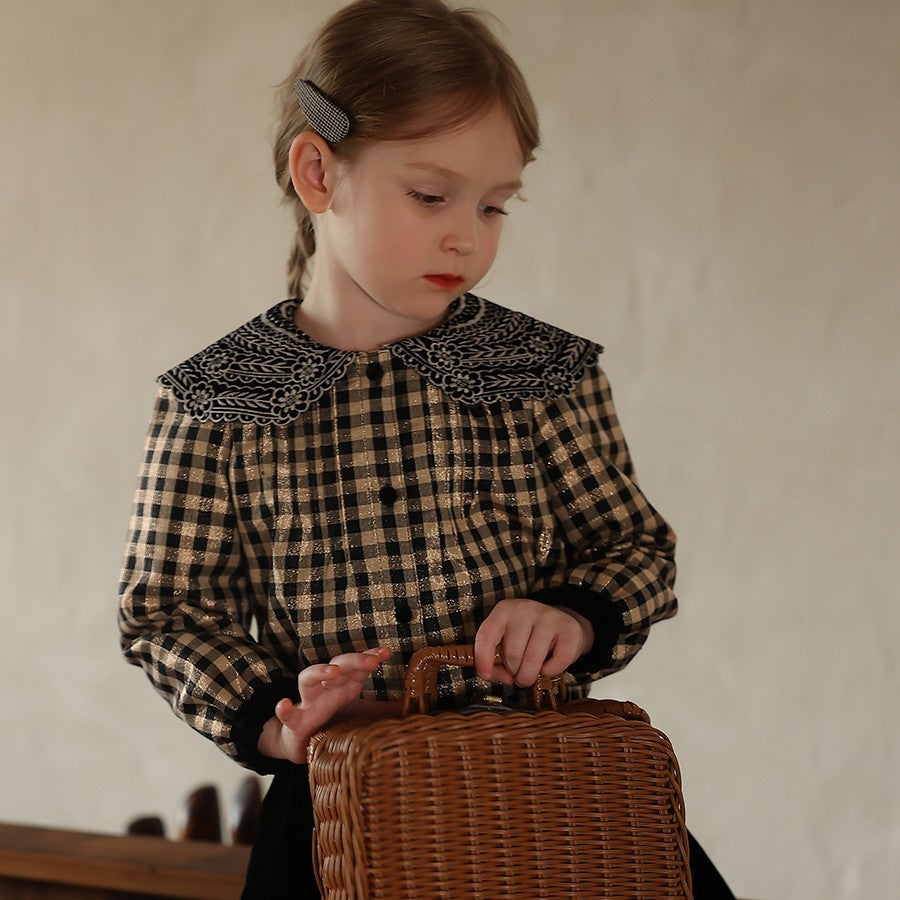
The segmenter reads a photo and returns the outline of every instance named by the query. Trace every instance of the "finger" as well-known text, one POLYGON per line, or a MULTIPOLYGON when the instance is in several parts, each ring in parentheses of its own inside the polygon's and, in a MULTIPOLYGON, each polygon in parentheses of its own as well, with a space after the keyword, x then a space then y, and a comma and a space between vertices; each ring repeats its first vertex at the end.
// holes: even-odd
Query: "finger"
POLYGON ((476 667, 479 677, 489 681, 493 679, 495 664, 496 650, 502 638, 505 628, 506 618, 502 608, 499 603, 485 619, 477 630, 474 643, 474 654, 476 667))
POLYGON ((294 704, 289 698, 284 698, 276 704, 275 710, 275 714, 283 726, 289 729, 298 720, 299 712, 294 704))
MULTIPOLYGON (((390 648, 374 648, 360 653, 342 654, 332 659, 331 663, 338 671, 338 676, 334 679, 333 684, 345 684, 351 681, 362 685, 370 676, 391 654, 390 648)), ((330 686, 326 684, 322 687, 330 686)))
POLYGON ((302 695, 304 689, 308 689, 334 678, 339 674, 339 669, 335 666, 331 664, 313 664, 305 668, 299 673, 298 680, 298 687, 302 695))
POLYGON ((362 652, 341 654, 333 658, 330 664, 313 664, 302 671, 298 678, 298 684, 302 706, 307 706, 312 703, 324 692, 330 693, 345 690, 352 685, 358 690, 373 672, 392 652, 389 647, 380 647, 362 652))
POLYGON ((330 660, 330 664, 348 671, 363 668, 371 671, 383 662, 391 655, 393 649, 389 647, 378 646, 361 652, 351 652, 339 654, 330 660))
POLYGON ((490 674, 485 680, 493 684, 500 683, 510 686, 514 685, 514 678, 507 668, 498 664, 493 666, 490 674))
POLYGON ((546 660, 551 651, 551 647, 555 636, 552 632, 548 634, 538 629, 533 629, 528 644, 523 653, 521 662, 515 674, 515 684, 521 687, 525 687, 533 685, 537 679, 546 660))
POLYGON ((532 620, 527 617, 520 617, 510 621, 502 638, 501 643, 504 665, 518 683, 518 674, 524 662, 527 650, 530 644, 535 638, 535 633, 532 620))
POLYGON ((540 674, 552 677, 562 674, 579 656, 580 644, 580 635, 566 633, 559 636, 550 653, 540 670, 540 674))

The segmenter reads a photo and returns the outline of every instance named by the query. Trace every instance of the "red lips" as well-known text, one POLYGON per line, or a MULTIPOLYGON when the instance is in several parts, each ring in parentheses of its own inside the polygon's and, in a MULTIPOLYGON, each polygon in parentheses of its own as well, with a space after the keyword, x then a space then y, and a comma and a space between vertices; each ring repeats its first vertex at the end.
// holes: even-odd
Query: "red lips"
POLYGON ((456 287, 464 281, 462 276, 447 274, 429 274, 424 277, 434 284, 445 289, 451 289, 456 287))

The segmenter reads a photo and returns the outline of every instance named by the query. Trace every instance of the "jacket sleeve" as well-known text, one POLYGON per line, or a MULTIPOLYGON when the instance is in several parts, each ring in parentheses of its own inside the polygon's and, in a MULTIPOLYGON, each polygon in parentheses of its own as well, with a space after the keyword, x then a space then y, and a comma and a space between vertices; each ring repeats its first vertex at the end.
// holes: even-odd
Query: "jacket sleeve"
POLYGON ((229 473, 232 425, 198 421, 186 414, 165 388, 158 395, 146 443, 120 584, 119 621, 122 649, 129 662, 142 666, 152 683, 177 714, 240 763, 261 772, 275 771, 280 764, 259 754, 255 747, 264 722, 272 715, 275 703, 284 696, 297 697, 296 673, 289 673, 251 637, 255 610, 264 600, 242 553, 229 473))
POLYGON ((568 607, 585 616, 594 626, 595 646, 569 668, 582 685, 624 667, 645 643, 651 624, 676 614, 677 602, 673 592, 675 534, 639 489, 605 374, 597 365, 590 367, 572 393, 536 409, 534 441, 541 479, 546 487, 551 522, 542 542, 545 552, 543 575, 531 597, 546 603, 568 607))

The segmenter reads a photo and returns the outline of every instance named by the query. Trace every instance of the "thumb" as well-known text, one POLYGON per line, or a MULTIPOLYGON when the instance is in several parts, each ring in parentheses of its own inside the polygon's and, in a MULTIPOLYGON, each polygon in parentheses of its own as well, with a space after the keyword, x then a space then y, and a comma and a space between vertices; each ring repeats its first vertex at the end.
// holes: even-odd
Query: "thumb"
POLYGON ((294 722, 299 712, 293 702, 288 698, 284 698, 276 704, 275 710, 275 714, 281 724, 289 729, 294 722))

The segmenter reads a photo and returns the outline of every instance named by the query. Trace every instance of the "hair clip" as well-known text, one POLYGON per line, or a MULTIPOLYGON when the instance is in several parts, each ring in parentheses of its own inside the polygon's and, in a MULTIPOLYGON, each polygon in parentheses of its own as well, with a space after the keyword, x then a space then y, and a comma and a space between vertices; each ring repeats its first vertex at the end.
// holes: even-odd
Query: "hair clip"
POLYGON ((301 106, 312 128, 326 140, 332 143, 337 143, 346 137, 350 130, 350 119, 344 111, 325 96, 313 82, 302 79, 296 82, 294 89, 297 95, 301 106))

